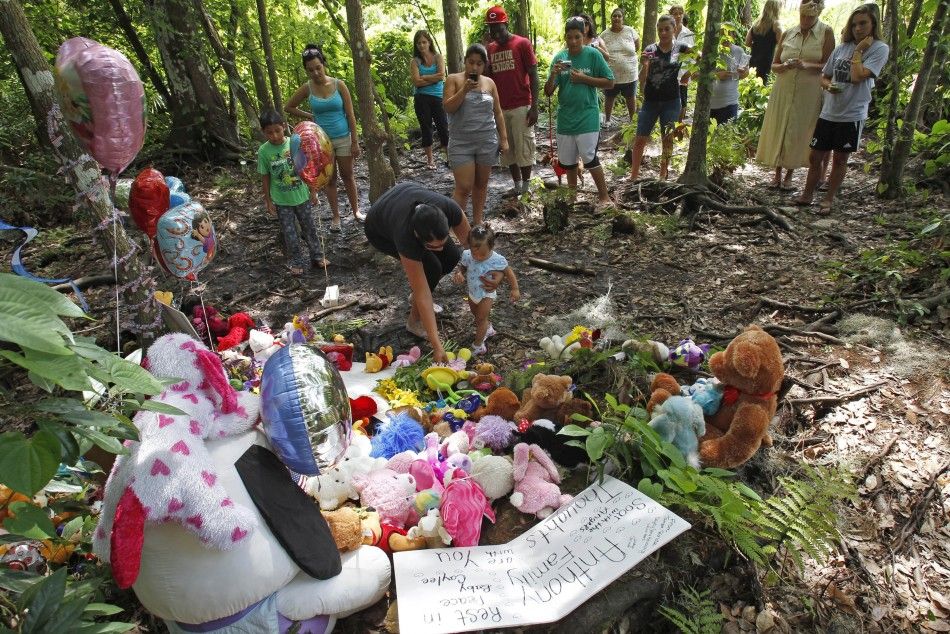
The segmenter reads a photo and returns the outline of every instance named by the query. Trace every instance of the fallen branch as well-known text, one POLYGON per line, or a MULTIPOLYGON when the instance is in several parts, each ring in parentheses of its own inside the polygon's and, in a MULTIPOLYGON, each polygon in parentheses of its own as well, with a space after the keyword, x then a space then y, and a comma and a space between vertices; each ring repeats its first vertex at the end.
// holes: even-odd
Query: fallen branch
POLYGON ((790 233, 795 233, 792 225, 784 218, 767 206, 737 206, 727 205, 717 201, 707 195, 697 193, 697 195, 694 201, 695 206, 704 205, 721 213, 728 214, 760 214, 766 217, 770 222, 779 226, 790 233))
POLYGON ((788 303, 762 296, 758 303, 776 308, 780 308, 788 310, 793 310, 801 312, 812 312, 827 313, 833 311, 834 309, 830 307, 812 306, 788 303))
POLYGON ((797 399, 787 399, 787 402, 793 405, 800 405, 817 404, 830 405, 844 403, 864 395, 878 390, 888 384, 882 381, 866 387, 843 394, 835 396, 829 396, 813 397, 797 399))
POLYGON ((573 265, 563 264, 534 257, 529 257, 528 262, 536 267, 555 272, 559 272, 584 275, 593 277, 597 275, 595 271, 573 265))
POLYGON ((358 300, 354 299, 342 304, 324 309, 312 314, 310 317, 310 321, 315 321, 333 313, 340 311, 358 304, 358 300))
MULTIPOLYGON (((101 286, 115 283, 115 277, 114 273, 103 273, 93 275, 80 277, 72 282, 81 290, 97 286, 101 286)), ((53 286, 52 289, 60 292, 73 292, 73 287, 68 283, 64 283, 53 286)))
POLYGON ((838 338, 819 331, 809 331, 792 328, 775 324, 771 324, 763 327, 763 329, 771 334, 777 332, 790 335, 814 337, 838 345, 845 345, 844 341, 838 338))
POLYGON ((862 472, 862 474, 859 480, 864 481, 867 477, 872 469, 888 454, 898 439, 898 435, 894 435, 884 447, 867 462, 862 472))
POLYGON ((922 523, 927 510, 937 493, 936 480, 946 471, 950 468, 950 461, 946 461, 930 476, 925 490, 915 502, 911 514, 892 544, 893 552, 901 552, 910 538, 914 536, 922 523))

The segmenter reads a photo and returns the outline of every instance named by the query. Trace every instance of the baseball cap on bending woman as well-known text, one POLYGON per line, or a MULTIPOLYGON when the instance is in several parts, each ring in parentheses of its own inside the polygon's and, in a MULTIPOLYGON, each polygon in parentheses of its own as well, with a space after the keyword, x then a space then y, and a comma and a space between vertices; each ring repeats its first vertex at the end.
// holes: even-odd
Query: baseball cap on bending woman
POLYGON ((508 17, 504 9, 500 6, 494 6, 487 11, 485 20, 486 24, 497 24, 508 23, 508 17))

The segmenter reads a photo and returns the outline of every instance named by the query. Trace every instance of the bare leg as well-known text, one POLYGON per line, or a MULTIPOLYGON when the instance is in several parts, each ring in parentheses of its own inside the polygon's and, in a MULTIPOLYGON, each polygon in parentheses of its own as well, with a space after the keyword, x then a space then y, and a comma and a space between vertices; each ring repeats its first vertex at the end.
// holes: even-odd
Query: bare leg
POLYGON ((821 205, 823 208, 830 209, 836 194, 845 177, 847 170, 847 164, 850 154, 846 152, 834 151, 833 155, 832 168, 828 181, 828 189, 823 200, 821 205))
POLYGON ((632 151, 631 170, 631 180, 635 180, 638 179, 645 147, 649 140, 649 136, 641 136, 637 135, 635 139, 632 151))
POLYGON ((782 187, 787 188, 785 189, 791 188, 794 169, 787 169, 785 173, 785 177, 782 181, 782 187))
POLYGON ((431 145, 424 148, 426 158, 427 168, 434 168, 433 153, 432 147, 431 145))
POLYGON ((472 197, 473 223, 477 225, 483 221, 485 203, 487 195, 487 187, 491 172, 491 166, 481 165, 475 164, 474 183, 471 196, 472 197))
POLYGON ((340 220, 339 204, 338 197, 337 174, 335 173, 326 186, 325 190, 327 199, 332 213, 332 223, 338 227, 340 220))
POLYGON ((604 123, 606 127, 611 117, 616 98, 616 94, 611 96, 605 96, 605 110, 604 123))
POLYGON ((476 328, 475 334, 473 342, 476 347, 484 344, 485 338, 490 322, 490 315, 493 302, 492 298, 483 298, 480 302, 476 303, 469 300, 470 308, 475 318, 476 328))
POLYGON ((522 180, 522 175, 521 170, 517 164, 514 163, 509 166, 509 171, 511 175, 513 182, 514 186, 516 189, 520 187, 522 180))
POLYGON ((600 203, 611 202, 606 185, 603 167, 600 165, 589 170, 597 188, 598 194, 598 199, 600 203))
POLYGON ((805 186, 797 202, 803 204, 811 204, 818 182, 822 175, 823 165, 827 157, 828 153, 815 150, 811 150, 809 157, 809 168, 805 186))
POLYGON ((672 130, 668 130, 662 137, 662 148, 661 161, 659 175, 659 180, 666 180, 668 177, 668 168, 670 159, 672 154, 673 140, 672 130))
POLYGON ((454 201, 458 204, 464 213, 468 205, 468 201, 473 189, 475 178, 475 163, 472 162, 453 168, 453 173, 455 180, 455 186, 452 197, 454 201))
POLYGON ((577 168, 576 164, 573 168, 566 170, 567 179, 568 187, 572 189, 577 189, 577 168))
POLYGON ((356 183, 353 168, 353 156, 337 157, 337 166, 346 191, 347 196, 351 210, 355 218, 359 220, 361 218, 359 208, 359 203, 356 183))
POLYGON ((782 181, 782 167, 776 167, 772 183, 772 186, 777 188, 781 185, 782 181))

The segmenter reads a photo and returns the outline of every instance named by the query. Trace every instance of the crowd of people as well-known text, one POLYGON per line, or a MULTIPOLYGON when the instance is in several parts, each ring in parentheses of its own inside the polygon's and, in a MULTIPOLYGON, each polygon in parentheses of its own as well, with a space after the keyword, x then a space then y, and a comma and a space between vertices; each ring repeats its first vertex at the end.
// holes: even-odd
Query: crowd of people
MULTIPOLYGON (((399 183, 376 200, 365 216, 361 211, 352 165, 360 151, 352 100, 344 82, 328 74, 329 66, 320 47, 308 44, 301 54, 308 81, 297 89, 283 108, 288 115, 320 124, 334 146, 336 169, 326 190, 332 216, 330 231, 341 231, 337 179, 342 179, 351 211, 375 249, 400 260, 411 290, 407 330, 430 341, 436 361, 445 360, 435 316, 442 308, 433 302, 432 291, 445 275, 468 286, 469 304, 476 321, 475 353, 486 353, 486 339, 494 334, 489 315, 499 284, 508 282, 512 302, 520 296, 516 276, 504 258, 494 250, 494 233, 483 221, 490 173, 499 162, 510 170, 513 195, 526 192, 536 158, 534 128, 538 118, 539 92, 558 96, 555 117, 557 162, 575 189, 582 170, 590 174, 596 186, 599 206, 611 204, 598 151, 603 130, 611 128, 616 97, 623 97, 631 121, 636 120, 636 134, 629 152, 632 179, 639 179, 644 151, 659 121, 662 149, 658 178, 667 179, 675 129, 685 119, 692 72, 688 60, 699 55, 682 6, 675 5, 657 19, 657 41, 644 44, 619 7, 611 13, 610 26, 598 35, 592 17, 580 14, 565 21, 565 48, 554 54, 542 85, 531 41, 508 30, 508 17, 502 6, 491 7, 484 16, 490 42, 467 47, 462 72, 449 74, 429 32, 419 30, 413 38, 410 70, 427 169, 436 169, 433 146, 437 135, 456 182, 450 199, 415 183, 399 183)), ((837 47, 831 27, 820 20, 824 0, 806 0, 800 4, 798 24, 783 30, 778 22, 778 0, 768 0, 743 41, 749 53, 725 31, 710 90, 710 116, 723 125, 739 116, 739 81, 753 70, 763 85, 772 87, 757 147, 756 162, 774 170, 773 188, 791 190, 793 170, 808 167, 807 179, 794 204, 810 207, 816 191, 825 192, 817 211, 829 214, 846 173, 849 156, 859 145, 875 82, 888 58, 889 48, 880 38, 880 13, 877 4, 862 4, 851 12, 837 47)), ((312 266, 326 266, 313 219, 311 194, 294 172, 284 117, 273 110, 262 115, 261 126, 268 140, 259 149, 258 165, 266 208, 279 218, 290 273, 300 276, 307 267, 299 235, 307 245, 312 266)))

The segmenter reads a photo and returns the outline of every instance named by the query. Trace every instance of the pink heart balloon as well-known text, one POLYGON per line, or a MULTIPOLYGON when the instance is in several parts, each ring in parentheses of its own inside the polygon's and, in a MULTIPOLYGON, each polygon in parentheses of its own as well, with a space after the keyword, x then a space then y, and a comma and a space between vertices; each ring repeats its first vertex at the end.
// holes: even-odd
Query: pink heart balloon
POLYGON ((75 132, 92 156, 106 169, 117 175, 129 165, 143 146, 145 129, 144 87, 136 71, 124 54, 90 39, 75 37, 64 42, 59 49, 56 61, 56 83, 61 100, 63 112, 75 132))

